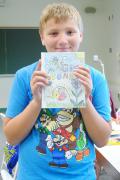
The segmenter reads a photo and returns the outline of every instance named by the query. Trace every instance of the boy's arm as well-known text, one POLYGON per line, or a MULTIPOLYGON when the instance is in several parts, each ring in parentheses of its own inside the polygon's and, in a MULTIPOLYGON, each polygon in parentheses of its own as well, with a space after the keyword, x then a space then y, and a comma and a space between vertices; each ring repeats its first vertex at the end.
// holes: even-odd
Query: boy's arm
POLYGON ((111 133, 111 124, 103 119, 95 109, 93 105, 89 99, 87 99, 87 104, 86 108, 81 108, 80 110, 82 114, 82 118, 83 117, 86 128, 87 131, 89 135, 93 141, 96 145, 96 146, 101 147, 105 145, 106 145, 106 144, 111 133))
MULTIPOLYGON (((17 144, 21 142, 28 134, 31 130, 40 112, 41 108, 41 100, 42 88, 48 84, 47 76, 45 72, 41 71, 41 62, 39 62, 32 76, 31 82, 30 82, 32 94, 32 99, 31 101, 22 112, 13 118, 6 118, 4 121, 4 127, 3 127, 7 140, 10 144, 17 144)), ((15 105, 17 104, 13 104, 16 109, 15 105)))
POLYGON ((35 99, 34 98, 24 110, 23 112, 18 115, 14 118, 13 119, 7 118, 4 119, 4 123, 3 128, 5 134, 8 142, 13 145, 20 143, 24 138, 28 135, 32 128, 35 123, 36 120, 39 114, 41 108, 40 108, 41 106, 39 101, 35 101, 35 99))
MULTIPOLYGON (((106 112, 106 107, 101 109, 101 106, 105 106, 101 104, 100 103, 102 102, 97 100, 97 107, 99 103, 99 105, 100 109, 96 108, 99 110, 97 111, 90 100, 91 93, 93 88, 93 84, 91 76, 90 71, 88 68, 82 67, 78 67, 78 69, 75 69, 74 73, 75 75, 80 81, 83 84, 85 88, 86 97, 87 105, 86 103, 86 108, 81 108, 80 110, 82 114, 83 119, 86 127, 86 129, 89 135, 95 144, 99 147, 100 147, 104 146, 107 142, 111 132, 111 126, 109 122, 108 122, 98 113, 100 110, 106 112)), ((101 91, 100 86, 101 86, 104 84, 103 80, 100 82, 103 84, 99 84, 99 86, 97 86, 98 89, 97 96, 101 96, 102 95, 101 91)), ((102 89, 103 89, 102 91, 105 91, 105 86, 103 86, 102 89)), ((104 100, 102 101, 105 101, 104 97, 100 97, 104 100)), ((107 93, 105 96, 107 97, 107 93)), ((98 78, 97 81, 99 82, 98 78)), ((95 98, 96 100, 96 97, 95 98)), ((109 102, 109 99, 108 100, 109 102)))

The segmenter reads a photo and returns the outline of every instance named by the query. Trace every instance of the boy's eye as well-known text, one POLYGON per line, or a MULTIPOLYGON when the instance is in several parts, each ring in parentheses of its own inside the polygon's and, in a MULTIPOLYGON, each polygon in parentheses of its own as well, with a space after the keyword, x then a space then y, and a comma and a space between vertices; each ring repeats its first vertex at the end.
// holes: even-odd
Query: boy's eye
POLYGON ((72 31, 68 31, 67 33, 68 35, 72 35, 73 32, 72 31))
POLYGON ((55 32, 51 32, 50 34, 51 36, 55 36, 59 33, 55 32))

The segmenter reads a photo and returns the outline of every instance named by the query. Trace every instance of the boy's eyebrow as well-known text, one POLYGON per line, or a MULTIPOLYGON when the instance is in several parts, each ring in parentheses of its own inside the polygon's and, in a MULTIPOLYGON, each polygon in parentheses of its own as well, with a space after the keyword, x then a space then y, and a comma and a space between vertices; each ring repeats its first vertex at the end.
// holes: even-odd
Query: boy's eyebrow
MULTIPOLYGON (((68 29, 72 30, 76 30, 77 29, 72 26, 68 26, 70 27, 66 27, 65 30, 70 30, 68 29)), ((59 28, 52 28, 48 30, 48 32, 55 31, 59 30, 59 28)))
POLYGON ((60 28, 52 28, 48 30, 48 32, 52 31, 56 31, 60 28))

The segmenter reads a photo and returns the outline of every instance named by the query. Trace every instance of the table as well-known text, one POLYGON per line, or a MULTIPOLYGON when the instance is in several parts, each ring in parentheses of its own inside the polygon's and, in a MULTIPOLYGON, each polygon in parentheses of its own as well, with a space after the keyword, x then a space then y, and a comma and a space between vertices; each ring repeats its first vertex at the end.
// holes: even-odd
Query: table
POLYGON ((107 146, 101 148, 97 148, 96 146, 96 154, 98 163, 104 170, 106 174, 110 175, 113 180, 120 180, 120 145, 116 146, 118 145, 110 145, 112 146, 107 145, 107 146))

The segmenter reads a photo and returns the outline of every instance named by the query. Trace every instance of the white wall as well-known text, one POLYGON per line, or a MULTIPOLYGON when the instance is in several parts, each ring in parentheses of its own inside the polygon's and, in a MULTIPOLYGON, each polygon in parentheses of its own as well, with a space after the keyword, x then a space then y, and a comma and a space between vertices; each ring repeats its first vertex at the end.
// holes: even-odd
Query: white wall
MULTIPOLYGON (((38 27, 39 22, 39 18, 41 11, 46 5, 46 4, 54 2, 60 2, 60 0, 43 0, 45 1, 37 0, 5 0, 5 2, 6 2, 4 7, 0 7, 0 27, 38 27)), ((102 4, 103 4, 102 1, 104 0, 101 0, 101 3, 99 0, 64 0, 62 1, 70 3, 74 5, 80 10, 84 10, 84 7, 88 5, 94 5, 95 3, 95 6, 102 4)))
POLYGON ((104 15, 105 25, 106 23, 104 30, 106 36, 105 41, 105 47, 104 51, 103 60, 105 65, 106 73, 110 88, 111 89, 113 93, 113 97, 115 101, 116 106, 119 107, 120 107, 120 101, 118 101, 118 92, 120 92, 120 1, 118 0, 105 0, 106 2, 106 7, 107 11, 105 11, 105 17, 104 15), (112 50, 112 52, 110 54, 109 49, 110 47, 112 50))
POLYGON ((8 100, 8 95, 9 97, 10 90, 14 77, 14 75, 0 75, 0 108, 5 108, 7 104, 8 100))
MULTIPOLYGON (((86 51, 86 58, 87 63, 91 64, 100 70, 99 64, 93 62, 93 55, 98 54, 100 58, 101 58, 105 65, 105 71, 108 82, 113 94, 114 99, 118 108, 120 104, 118 101, 117 95, 120 90, 120 60, 117 59, 117 55, 120 51, 120 37, 119 33, 120 27, 120 0, 65 0, 65 2, 71 3, 77 7, 81 12, 84 24, 84 39, 80 50, 86 51), (86 14, 83 9, 87 6, 93 6, 97 9, 95 14, 86 14), (112 48, 112 53, 109 52, 109 48, 112 48), (112 13, 114 17, 112 19, 112 13), (108 18, 110 15, 110 21, 108 18)), ((37 0, 9 0, 11 1, 6 0, 5 7, 0 7, 0 27, 7 27, 11 28, 18 27, 38 27, 40 13, 43 7, 48 3, 55 2, 59 2, 59 0, 43 0, 45 1, 37 0)), ((11 79, 8 78, 9 83, 6 83, 6 88, 4 85, 5 79, 0 77, 0 90, 2 86, 2 90, 1 93, 3 98, 0 104, 0 108, 2 105, 6 106, 9 90, 9 86, 11 85, 11 79), (5 87, 7 90, 3 91, 5 87)))

